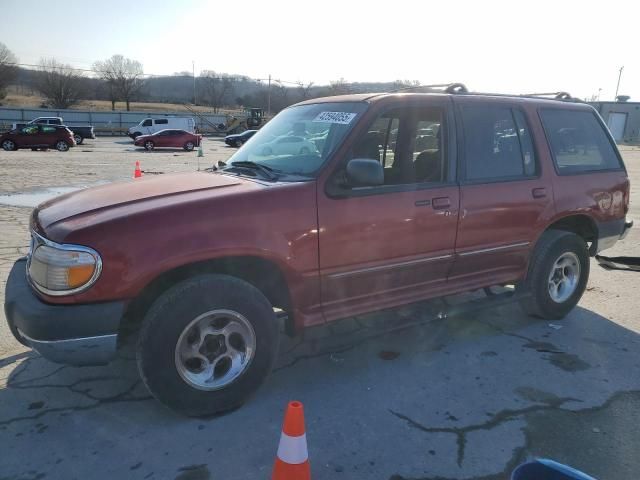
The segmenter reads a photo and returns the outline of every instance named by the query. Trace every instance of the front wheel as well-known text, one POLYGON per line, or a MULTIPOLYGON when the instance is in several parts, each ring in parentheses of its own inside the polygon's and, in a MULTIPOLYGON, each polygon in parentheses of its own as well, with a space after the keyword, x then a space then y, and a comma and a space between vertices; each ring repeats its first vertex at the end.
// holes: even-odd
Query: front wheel
POLYGON ((238 149, 239 148, 243 145, 243 141, 241 140, 237 140, 235 141, 235 145, 238 149))
POLYGON ((10 151, 17 150, 16 143, 10 140, 6 140, 2 142, 2 148, 6 151, 10 151))
POLYGON ((61 152, 65 152, 69 150, 69 145, 64 141, 58 141, 55 146, 57 150, 61 152))
POLYGON ((148 151, 152 151, 154 148, 155 147, 154 142, 150 141, 146 141, 144 144, 144 148, 148 151))
POLYGON ((74 137, 74 139, 77 145, 81 145, 83 142, 83 137, 77 134, 75 134, 74 137))
POLYGON ((207 416, 238 408, 257 390, 269 373, 276 357, 279 339, 277 322, 271 305, 262 293, 247 282, 227 275, 209 274, 187 279, 171 288, 157 299, 143 321, 137 347, 137 361, 141 376, 149 391, 162 403, 172 409, 189 416, 207 416))
POLYGON ((564 317, 576 306, 584 292, 588 280, 590 263, 588 250, 585 240, 573 233, 559 230, 549 230, 542 235, 531 259, 527 278, 523 286, 530 295, 521 302, 523 308, 528 314, 545 319, 560 319, 564 317))

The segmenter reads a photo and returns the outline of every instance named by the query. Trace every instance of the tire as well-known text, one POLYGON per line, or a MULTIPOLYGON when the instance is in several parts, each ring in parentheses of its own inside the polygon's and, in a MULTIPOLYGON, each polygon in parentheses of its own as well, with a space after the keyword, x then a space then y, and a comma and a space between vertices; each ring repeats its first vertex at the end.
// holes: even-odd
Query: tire
POLYGON ((33 151, 38 151, 38 148, 36 147, 30 149, 33 151))
POLYGON ((576 306, 583 294, 588 281, 590 264, 587 244, 581 237, 573 233, 559 230, 548 230, 540 238, 531 259, 527 277, 522 286, 531 295, 520 301, 522 307, 527 314, 540 318, 554 320, 562 319, 576 306))
POLYGON ((69 150, 69 146, 67 142, 62 140, 56 143, 55 146, 56 149, 61 152, 65 152, 69 150))
POLYGON ((194 143, 192 142, 186 142, 183 148, 187 151, 193 151, 194 149, 194 143))
POLYGON ((80 135, 76 134, 75 136, 74 134, 74 139, 77 145, 81 145, 82 144, 84 139, 80 135))
POLYGON ((260 291, 245 281, 227 275, 205 274, 182 281, 168 290, 157 299, 143 320, 137 346, 137 362, 141 377, 152 395, 170 409, 192 417, 208 416, 235 409, 240 406, 254 393, 267 377, 276 358, 279 340, 278 326, 271 304, 260 291), (232 378, 233 365, 227 356, 229 370, 225 373, 225 354, 239 351, 231 348, 230 340, 236 333, 230 333, 225 342, 220 340, 220 335, 212 334, 204 336, 194 325, 200 324, 202 328, 214 328, 212 322, 223 321, 215 326, 220 333, 224 331, 223 325, 226 318, 231 318, 226 326, 233 325, 236 332, 241 325, 248 339, 253 334, 253 343, 245 342, 245 355, 237 356, 247 362, 239 374, 232 378), (212 369, 213 376, 209 377, 212 362, 219 366, 212 369), (207 380, 195 376, 204 374, 207 380), (253 354, 246 360, 248 350, 253 354), (207 325, 202 327, 203 320, 207 325))
POLYGON ((241 140, 236 140, 234 146, 238 148, 239 148, 243 145, 243 141, 241 140))
POLYGON ((6 151, 12 151, 17 150, 17 145, 11 140, 4 140, 2 143, 2 148, 6 151))
POLYGON ((155 146, 153 141, 146 141, 144 144, 144 148, 148 151, 153 151, 155 146))

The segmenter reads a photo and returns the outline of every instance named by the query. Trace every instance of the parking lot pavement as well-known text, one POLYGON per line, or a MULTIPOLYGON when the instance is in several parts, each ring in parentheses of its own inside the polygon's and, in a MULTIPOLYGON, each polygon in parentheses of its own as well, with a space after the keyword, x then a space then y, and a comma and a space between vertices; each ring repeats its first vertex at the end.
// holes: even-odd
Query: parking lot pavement
MULTIPOLYGON (((186 419, 173 414, 151 399, 138 377, 131 348, 122 351, 117 361, 106 367, 67 367, 50 363, 12 341, 1 318, 0 391, 0 478, 15 479, 55 478, 102 479, 120 478, 233 479, 268 478, 277 448, 284 406, 292 398, 305 403, 310 460, 314 479, 504 479, 517 463, 532 456, 547 456, 573 465, 600 479, 636 479, 640 468, 638 423, 640 418, 640 320, 639 273, 607 272, 592 264, 592 275, 583 301, 564 321, 551 323, 528 318, 514 305, 448 318, 439 318, 442 302, 434 301, 368 315, 308 330, 303 339, 284 339, 277 367, 265 385, 242 409, 213 419, 186 419)), ((16 188, 2 180, 0 194, 50 186, 81 185, 81 172, 95 172, 95 181, 129 178, 134 160, 143 158, 143 167, 167 171, 172 160, 177 169, 195 169, 195 153, 148 154, 128 152, 110 140, 99 140, 93 154, 69 156, 63 169, 38 157, 40 179, 16 188), (71 169, 67 162, 94 165, 85 169, 71 169)), ((9 264, 25 250, 29 208, 0 206, 0 277, 4 283, 9 264)), ((637 227, 611 254, 640 255, 640 232, 637 227)), ((640 150, 627 148, 623 151, 632 181, 640 181, 640 150)), ((18 173, 34 154, 24 152, 24 163, 10 157, 16 152, 2 152, 0 163, 18 173)), ((633 188, 631 216, 640 219, 640 188, 633 188)), ((213 141, 205 159, 229 154, 219 142, 213 141)))

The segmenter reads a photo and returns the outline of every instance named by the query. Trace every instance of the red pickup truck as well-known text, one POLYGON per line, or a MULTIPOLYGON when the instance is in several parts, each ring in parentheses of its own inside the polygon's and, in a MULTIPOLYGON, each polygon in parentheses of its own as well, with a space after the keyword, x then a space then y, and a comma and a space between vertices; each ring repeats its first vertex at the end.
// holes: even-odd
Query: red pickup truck
POLYGON ((468 93, 458 86, 443 93, 362 94, 309 100, 284 110, 259 131, 221 167, 198 172, 106 185, 62 196, 36 207, 31 218, 31 250, 12 270, 6 288, 6 316, 15 338, 54 361, 73 364, 106 363, 114 356, 125 332, 138 331, 137 356, 141 377, 155 397, 169 407, 194 417, 236 408, 254 392, 269 373, 277 353, 281 317, 290 335, 310 326, 417 301, 498 285, 515 285, 525 312, 548 319, 561 319, 578 303, 588 281, 590 257, 616 243, 628 230, 629 181, 620 155, 601 117, 589 106, 576 101, 468 93))

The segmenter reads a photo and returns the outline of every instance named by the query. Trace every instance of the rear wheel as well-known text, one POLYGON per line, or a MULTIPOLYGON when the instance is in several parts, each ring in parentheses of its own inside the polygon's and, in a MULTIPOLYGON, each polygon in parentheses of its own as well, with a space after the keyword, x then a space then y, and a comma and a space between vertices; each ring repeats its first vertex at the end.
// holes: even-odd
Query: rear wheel
POLYGON ((144 148, 149 151, 151 151, 153 150, 155 146, 153 141, 146 141, 144 144, 144 148))
POLYGON ((2 143, 2 148, 6 151, 10 151, 17 150, 17 145, 11 140, 4 140, 2 143))
POLYGON ((560 319, 566 316, 575 306, 579 301, 586 287, 589 274, 589 255, 586 243, 583 239, 574 233, 556 230, 549 230, 542 235, 532 257, 527 278, 524 285, 530 296, 521 301, 523 308, 528 314, 545 319, 560 319))
POLYGON ((190 141, 185 143, 184 148, 186 151, 190 151, 194 150, 194 143, 190 141))
POLYGON ((143 321, 137 347, 138 368, 147 387, 158 400, 170 408, 190 416, 206 416, 237 408, 260 386, 270 371, 276 357, 279 338, 276 319, 271 305, 261 292, 246 282, 231 276, 211 274, 188 279, 174 286, 157 299, 143 321))
POLYGON ((74 137, 74 139, 77 145, 81 145, 83 142, 83 137, 77 134, 75 134, 74 137))
POLYGON ((62 140, 60 141, 58 141, 55 146, 56 149, 61 152, 65 152, 69 150, 69 146, 67 142, 62 140))

